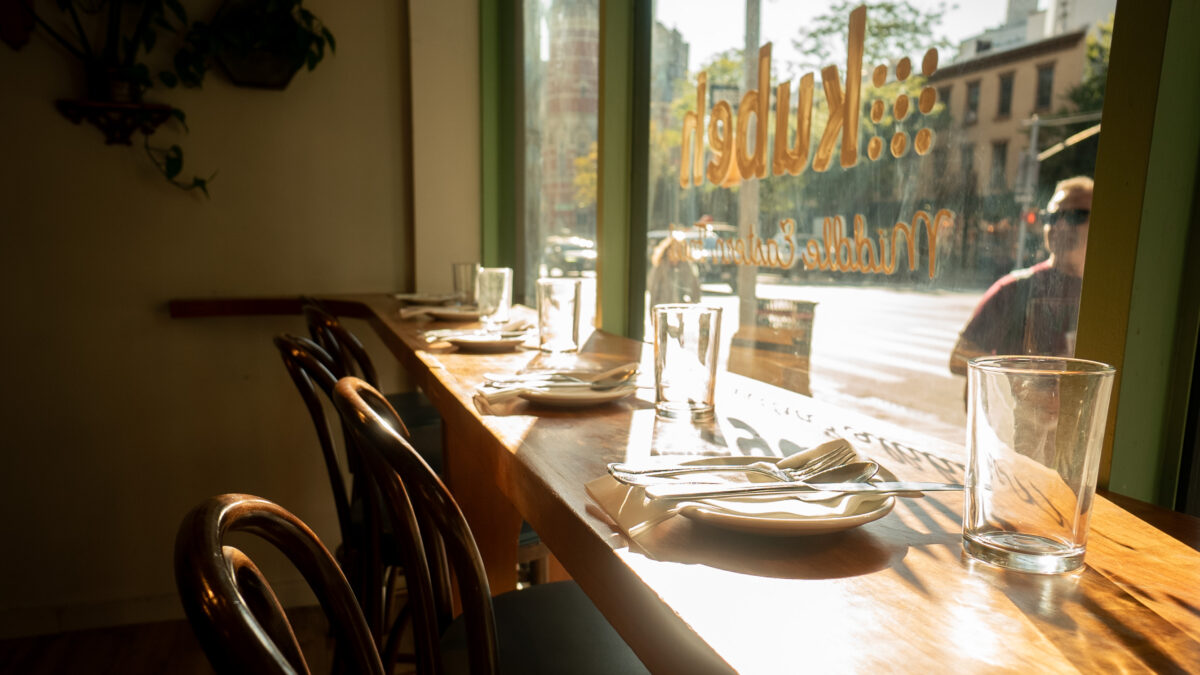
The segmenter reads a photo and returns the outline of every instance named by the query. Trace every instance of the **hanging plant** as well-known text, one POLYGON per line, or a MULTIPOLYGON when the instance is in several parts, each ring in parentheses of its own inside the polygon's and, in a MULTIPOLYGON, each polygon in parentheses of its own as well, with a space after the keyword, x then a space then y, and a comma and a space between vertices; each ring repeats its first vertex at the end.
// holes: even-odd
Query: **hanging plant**
POLYGON ((35 5, 34 0, 0 0, 0 38, 17 50, 27 41, 30 30, 39 30, 81 62, 86 85, 83 99, 61 100, 55 103, 62 115, 77 123, 87 121, 103 131, 107 143, 131 145, 133 133, 142 132, 144 151, 159 172, 175 186, 208 194, 208 183, 216 176, 183 178, 184 154, 180 145, 160 146, 151 144, 150 137, 166 120, 175 119, 187 133, 186 114, 174 106, 143 101, 143 93, 159 84, 165 87, 200 87, 213 62, 220 62, 235 84, 283 89, 302 65, 311 70, 324 58, 326 45, 332 53, 336 45, 332 33, 298 0, 225 0, 210 23, 190 20, 181 0, 56 0, 35 5), (146 58, 159 43, 160 36, 174 39, 176 50, 169 66, 153 77, 146 58), (53 4, 51 12, 41 6, 53 4))

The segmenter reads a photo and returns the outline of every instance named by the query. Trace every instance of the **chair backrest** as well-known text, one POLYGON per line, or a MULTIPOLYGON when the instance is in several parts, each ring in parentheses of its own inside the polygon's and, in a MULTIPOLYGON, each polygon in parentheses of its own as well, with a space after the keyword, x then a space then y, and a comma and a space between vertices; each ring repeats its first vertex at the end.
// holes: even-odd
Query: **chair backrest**
POLYGON ((288 372, 300 393, 315 427, 333 492, 341 533, 344 540, 351 535, 351 507, 335 445, 334 436, 317 390, 321 390, 330 402, 339 369, 330 355, 313 341, 284 334, 275 337, 273 343, 279 351, 288 372))
POLYGON ((350 331, 331 313, 326 310, 316 300, 306 300, 302 309, 311 338, 336 360, 338 367, 334 372, 338 377, 351 376, 361 377, 375 388, 379 387, 377 372, 369 355, 359 339, 350 331))
POLYGON ((495 621, 483 561, 466 520, 446 485, 402 436, 399 415, 376 389, 357 377, 342 378, 335 388, 334 403, 344 423, 355 435, 366 472, 375 483, 377 490, 369 491, 382 501, 377 507, 391 519, 394 532, 413 559, 405 561, 406 582, 413 613, 416 648, 422 672, 441 672, 441 659, 437 640, 454 615, 449 594, 439 577, 440 556, 444 554, 456 580, 467 630, 471 673, 497 673, 498 655, 495 621))
POLYGON ((252 495, 228 494, 206 499, 184 518, 176 538, 174 563, 176 582, 182 603, 195 633, 215 670, 220 673, 310 673, 299 644, 275 593, 253 562, 240 550, 223 544, 228 532, 249 532, 266 540, 282 551, 308 582, 330 620, 337 642, 337 656, 349 672, 372 675, 384 673, 380 657, 362 612, 346 580, 330 552, 301 520, 280 506, 252 495))
MULTIPOLYGON (((286 335, 276 336, 273 341, 302 397, 315 427, 329 476, 342 537, 344 558, 343 563, 373 632, 380 635, 385 621, 385 605, 381 597, 384 580, 381 533, 382 518, 378 510, 362 503, 363 482, 360 455, 355 446, 356 441, 347 428, 342 426, 342 446, 345 450, 347 467, 353 475, 352 491, 347 492, 335 444, 335 437, 323 406, 321 396, 332 405, 333 391, 337 381, 335 359, 311 339, 286 335), (362 504, 361 522, 356 524, 354 516, 356 504, 362 504)), ((398 429, 407 437, 408 431, 400 421, 398 429)))

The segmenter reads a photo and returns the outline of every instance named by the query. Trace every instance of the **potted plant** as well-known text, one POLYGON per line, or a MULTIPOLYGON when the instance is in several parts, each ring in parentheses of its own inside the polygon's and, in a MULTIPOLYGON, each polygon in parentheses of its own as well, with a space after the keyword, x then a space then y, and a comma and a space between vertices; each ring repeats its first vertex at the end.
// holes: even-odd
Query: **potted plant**
POLYGON ((323 59, 326 45, 332 52, 336 45, 332 33, 297 0, 225 0, 211 22, 191 20, 180 0, 54 0, 52 11, 45 11, 32 0, 0 0, 0 19, 5 20, 4 40, 17 49, 24 43, 19 37, 21 26, 30 23, 80 61, 86 82, 84 98, 57 101, 59 111, 74 122, 88 121, 102 130, 108 143, 131 145, 133 132, 143 132, 146 155, 170 183, 186 190, 198 189, 206 195, 209 178, 182 179, 183 151, 177 143, 166 147, 151 145, 149 138, 160 125, 173 117, 187 130, 184 112, 170 105, 144 102, 143 93, 157 85, 199 87, 214 60, 223 64, 235 84, 283 88, 302 65, 311 70, 323 59), (169 66, 152 77, 149 56, 162 38, 174 39, 175 50, 169 66))

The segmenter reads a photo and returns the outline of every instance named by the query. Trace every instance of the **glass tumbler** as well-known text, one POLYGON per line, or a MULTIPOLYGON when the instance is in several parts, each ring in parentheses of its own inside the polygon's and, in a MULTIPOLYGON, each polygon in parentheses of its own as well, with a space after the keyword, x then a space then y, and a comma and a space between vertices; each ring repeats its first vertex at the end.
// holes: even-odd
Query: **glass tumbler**
POLYGON ((653 307, 656 402, 657 416, 664 419, 689 419, 693 421, 706 421, 714 418, 714 399, 721 317, 721 307, 696 304, 660 304, 653 307))
POLYGON ((542 278, 537 280, 537 304, 538 312, 539 344, 542 351, 556 353, 573 352, 578 350, 581 306, 581 282, 577 279, 551 278, 542 278))
POLYGON ((453 293, 458 304, 468 306, 475 304, 476 281, 479 265, 475 262, 457 262, 452 264, 453 293))
POLYGON ((481 321, 485 330, 492 332, 498 330, 500 325, 508 321, 511 303, 513 269, 509 268, 490 268, 480 267, 476 276, 475 298, 481 321))
POLYGON ((971 359, 968 370, 967 468, 963 526, 963 549, 975 559, 1016 570, 1044 573, 1068 572, 1083 564, 1108 407, 1115 369, 1103 363, 1069 358, 1000 356, 971 359))

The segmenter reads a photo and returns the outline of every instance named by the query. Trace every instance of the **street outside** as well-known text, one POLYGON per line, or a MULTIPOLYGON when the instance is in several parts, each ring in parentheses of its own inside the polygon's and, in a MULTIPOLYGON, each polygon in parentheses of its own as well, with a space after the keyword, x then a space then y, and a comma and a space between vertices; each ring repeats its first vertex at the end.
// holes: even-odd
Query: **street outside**
MULTIPOLYGON (((811 355, 810 385, 813 398, 958 445, 964 442, 966 417, 964 403, 965 377, 952 375, 947 364, 957 336, 984 291, 922 291, 891 288, 781 284, 767 276, 759 276, 756 297, 815 302, 811 355)), ((730 294, 728 284, 708 284, 703 287, 704 301, 723 307, 723 347, 737 329, 738 297, 730 294)))

